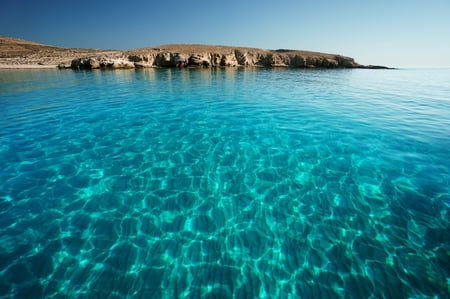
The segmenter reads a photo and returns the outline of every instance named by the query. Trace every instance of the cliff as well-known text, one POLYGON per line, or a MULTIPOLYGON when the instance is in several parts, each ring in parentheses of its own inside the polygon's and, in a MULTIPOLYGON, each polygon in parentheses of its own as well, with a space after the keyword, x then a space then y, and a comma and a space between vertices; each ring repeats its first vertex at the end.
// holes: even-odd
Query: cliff
POLYGON ((59 65, 70 65, 72 60, 81 58, 83 59, 100 56, 113 58, 123 56, 122 51, 112 50, 85 49, 73 48, 62 48, 10 37, 0 36, 0 68, 20 69, 21 68, 55 68, 59 65))
POLYGON ((119 59, 113 59, 106 57, 95 57, 74 59, 69 67, 83 69, 106 68, 134 68, 157 67, 237 67, 241 66, 254 67, 284 67, 307 68, 315 67, 328 68, 353 68, 361 66, 351 58, 346 56, 313 52, 293 50, 267 50, 252 48, 221 46, 199 45, 187 45, 173 44, 139 49, 123 52, 123 57, 119 59))
POLYGON ((179 44, 164 45, 155 47, 136 49, 128 51, 62 48, 16 39, 0 36, 0 68, 58 67, 63 68, 86 69, 123 68, 172 67, 260 67, 322 68, 386 68, 379 66, 366 66, 356 63, 354 59, 349 57, 340 55, 306 51, 282 49, 276 50, 268 50, 253 48, 222 46, 179 44))

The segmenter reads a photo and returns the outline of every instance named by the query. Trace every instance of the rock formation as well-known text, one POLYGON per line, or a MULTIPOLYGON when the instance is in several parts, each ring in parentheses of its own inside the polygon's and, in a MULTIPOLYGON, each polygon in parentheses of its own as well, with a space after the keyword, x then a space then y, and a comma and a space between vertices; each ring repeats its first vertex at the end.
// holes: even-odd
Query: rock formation
POLYGON ((242 66, 265 67, 322 68, 353 68, 362 67, 354 59, 346 56, 313 52, 290 50, 265 50, 250 48, 243 48, 219 46, 189 45, 169 45, 156 48, 150 48, 134 50, 123 53, 123 57, 114 59, 103 57, 77 58, 73 60, 70 67, 80 69, 87 69, 117 67, 125 68, 162 67, 236 67, 242 66))
POLYGON ((314 52, 291 50, 266 50, 251 48, 219 46, 193 45, 167 45, 157 47, 132 50, 124 53, 130 61, 134 62, 136 67, 236 67, 240 66, 269 67, 284 67, 307 68, 317 67, 326 68, 353 68, 361 66, 352 58, 340 55, 329 54, 314 52))
POLYGON ((275 50, 266 50, 253 48, 203 45, 177 44, 123 51, 110 50, 106 51, 91 49, 66 49, 0 36, 0 68, 53 67, 63 68, 82 69, 128 68, 171 67, 183 68, 188 67, 202 68, 217 67, 279 67, 302 68, 387 68, 380 66, 366 66, 356 63, 353 58, 335 54, 283 49, 275 50))
POLYGON ((110 50, 105 51, 96 49, 62 48, 9 37, 0 36, 0 68, 55 68, 59 65, 62 67, 70 67, 72 59, 87 59, 91 57, 106 57, 113 58, 122 56, 122 51, 110 50))

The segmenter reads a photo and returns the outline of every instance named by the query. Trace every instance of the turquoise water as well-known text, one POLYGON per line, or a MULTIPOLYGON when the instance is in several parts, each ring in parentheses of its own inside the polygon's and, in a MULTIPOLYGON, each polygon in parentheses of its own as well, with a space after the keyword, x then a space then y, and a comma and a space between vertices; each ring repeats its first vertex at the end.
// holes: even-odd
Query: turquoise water
POLYGON ((0 298, 402 298, 450 298, 450 70, 333 70, 239 69, 193 70, 150 69, 139 71, 0 71, 0 298))

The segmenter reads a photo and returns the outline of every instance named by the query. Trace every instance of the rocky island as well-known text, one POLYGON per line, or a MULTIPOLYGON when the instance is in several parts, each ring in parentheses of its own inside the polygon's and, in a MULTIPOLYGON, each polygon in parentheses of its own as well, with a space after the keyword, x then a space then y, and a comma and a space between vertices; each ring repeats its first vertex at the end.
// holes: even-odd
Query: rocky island
POLYGON ((129 68, 176 67, 180 68, 191 67, 277 67, 310 68, 388 68, 382 66, 362 65, 357 63, 353 58, 341 55, 316 52, 284 49, 274 50, 266 50, 254 48, 221 46, 182 44, 175 44, 136 49, 127 51, 71 48, 62 48, 14 38, 0 36, 0 68, 57 68, 88 69, 129 68))

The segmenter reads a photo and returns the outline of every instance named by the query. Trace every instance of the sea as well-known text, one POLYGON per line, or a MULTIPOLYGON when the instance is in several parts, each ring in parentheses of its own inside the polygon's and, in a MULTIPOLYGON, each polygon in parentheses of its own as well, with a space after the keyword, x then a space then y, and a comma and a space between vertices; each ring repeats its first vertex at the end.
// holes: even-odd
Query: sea
POLYGON ((450 298, 450 69, 399 69, 381 70, 351 69, 220 68, 216 69, 160 69, 87 71, 65 70, 0 70, 0 298, 359 298, 450 298))

